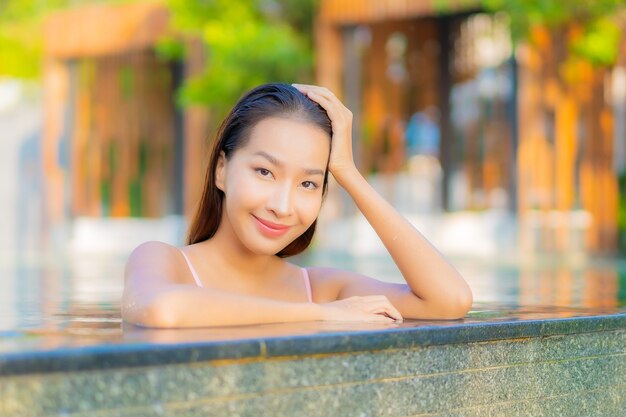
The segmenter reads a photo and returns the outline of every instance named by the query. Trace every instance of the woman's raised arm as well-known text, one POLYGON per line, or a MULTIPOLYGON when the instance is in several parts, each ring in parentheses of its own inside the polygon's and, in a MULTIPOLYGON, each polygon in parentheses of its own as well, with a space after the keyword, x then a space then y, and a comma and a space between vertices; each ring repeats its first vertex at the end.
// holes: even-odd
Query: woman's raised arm
MULTIPOLYGON (((389 288, 389 295, 402 305, 395 305, 405 318, 435 318, 450 319, 463 317, 469 310, 473 302, 472 292, 469 286, 458 272, 424 237, 418 230, 414 227, 368 184, 354 164, 352 153, 352 114, 327 88, 303 85, 294 85, 305 94, 325 108, 332 122, 333 134, 329 169, 337 181, 349 194, 382 241, 405 279, 413 295, 409 297, 398 297, 398 287, 383 284, 377 286, 385 296, 385 289, 389 288)), ((342 289, 342 293, 352 295, 361 294, 371 294, 372 288, 359 290, 359 285, 366 283, 358 279, 348 279, 345 284, 355 287, 342 289)))

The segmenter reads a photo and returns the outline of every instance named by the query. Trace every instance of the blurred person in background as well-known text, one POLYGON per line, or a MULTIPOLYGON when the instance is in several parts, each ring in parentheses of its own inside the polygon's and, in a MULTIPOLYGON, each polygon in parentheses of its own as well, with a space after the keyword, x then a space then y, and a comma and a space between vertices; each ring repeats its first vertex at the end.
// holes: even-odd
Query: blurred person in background
POLYGON ((438 158, 439 154, 439 147, 440 135, 438 122, 439 122, 438 110, 435 106, 430 106, 421 111, 414 113, 411 117, 406 130, 406 140, 409 157, 416 155, 426 155, 438 158))

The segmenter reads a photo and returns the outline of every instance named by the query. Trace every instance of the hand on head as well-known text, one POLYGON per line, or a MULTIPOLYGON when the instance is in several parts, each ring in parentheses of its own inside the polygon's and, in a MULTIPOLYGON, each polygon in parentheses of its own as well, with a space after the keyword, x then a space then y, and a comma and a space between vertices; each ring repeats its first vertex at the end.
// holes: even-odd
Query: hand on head
POLYGON ((355 168, 352 146, 352 126, 353 114, 328 88, 318 86, 299 84, 292 84, 296 88, 325 109, 331 121, 333 133, 332 138, 331 152, 329 162, 329 169, 336 179, 344 173, 355 168))

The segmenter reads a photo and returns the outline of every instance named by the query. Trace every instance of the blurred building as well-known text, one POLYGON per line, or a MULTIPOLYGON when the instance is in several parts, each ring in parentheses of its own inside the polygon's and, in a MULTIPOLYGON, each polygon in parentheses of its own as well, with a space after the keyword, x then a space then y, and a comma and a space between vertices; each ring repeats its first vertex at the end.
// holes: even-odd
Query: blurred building
POLYGON ((613 72, 582 63, 569 71, 579 78, 567 84, 562 77, 563 38, 567 33, 536 29, 532 41, 513 50, 510 38, 508 17, 502 13, 483 13, 479 1, 448 2, 376 0, 321 0, 317 23, 317 72, 319 82, 338 92, 355 114, 355 146, 361 168, 368 172, 399 172, 435 159, 442 169, 440 207, 448 211, 465 210, 506 209, 520 217, 520 245, 529 250, 566 252, 580 247, 593 251, 614 251, 617 243, 618 176, 624 169, 624 86, 623 50, 620 66, 613 72))
MULTIPOLYGON (((567 251, 581 247, 595 251, 612 251, 617 243, 618 176, 625 170, 625 116, 626 79, 623 50, 618 67, 611 71, 583 65, 571 71, 580 79, 566 86, 559 69, 562 34, 540 29, 533 32, 533 46, 523 44, 514 51, 510 41, 508 17, 502 13, 486 14, 480 8, 481 0, 453 2, 374 0, 321 0, 316 21, 317 81, 338 92, 355 115, 355 152, 362 171, 390 178, 408 172, 407 179, 430 175, 439 200, 436 208, 449 211, 506 210, 520 217, 520 245, 531 250, 567 251)), ((201 45, 183 61, 167 61, 155 52, 159 39, 172 33, 167 9, 156 3, 140 3, 114 6, 93 5, 57 13, 47 20, 45 49, 44 194, 47 220, 51 227, 79 217, 160 218, 170 215, 189 217, 202 189, 208 124, 206 111, 194 108, 182 109, 175 105, 177 87, 204 65, 201 45)))
POLYGON ((318 78, 321 83, 341 92, 349 107, 356 111, 361 166, 365 171, 390 169, 379 164, 380 159, 397 159, 389 164, 396 170, 408 163, 414 155, 436 156, 443 167, 443 181, 442 206, 451 210, 481 209, 496 204, 514 207, 515 185, 515 117, 516 67, 512 59, 507 23, 501 18, 478 13, 479 2, 456 2, 444 11, 436 8, 436 2, 424 1, 321 1, 317 30, 318 78), (459 188, 464 188, 465 198, 458 200, 459 188), (396 152, 397 148, 405 149, 403 153, 396 152))
POLYGON ((197 183, 202 177, 201 158, 205 133, 205 115, 196 109, 181 110, 175 103, 175 93, 185 77, 200 67, 201 53, 190 56, 184 62, 167 60, 158 56, 155 46, 161 38, 171 34, 168 11, 162 6, 154 3, 139 3, 120 6, 97 5, 72 9, 52 15, 46 23, 44 86, 45 90, 44 163, 48 216, 53 225, 75 217, 161 217, 169 215, 182 215, 189 212, 199 188, 197 183))

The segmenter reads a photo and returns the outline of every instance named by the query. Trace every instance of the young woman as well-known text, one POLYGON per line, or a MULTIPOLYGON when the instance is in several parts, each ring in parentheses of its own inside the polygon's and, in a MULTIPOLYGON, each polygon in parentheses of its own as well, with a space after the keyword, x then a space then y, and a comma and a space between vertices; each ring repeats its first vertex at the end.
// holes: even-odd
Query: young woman
POLYGON ((267 84, 257 87, 242 97, 223 122, 213 146, 200 205, 189 232, 188 245, 181 248, 158 242, 144 243, 134 250, 127 263, 122 309, 122 319, 139 325, 155 327, 197 327, 322 320, 392 322, 405 318, 436 319, 457 319, 463 317, 472 306, 472 293, 466 282, 429 242, 367 183, 354 165, 351 144, 352 114, 327 88, 307 85, 267 84), (348 193, 381 239, 404 277, 406 284, 387 283, 352 272, 320 267, 301 268, 284 260, 306 249, 313 237, 316 222, 326 190, 329 171, 348 193))

